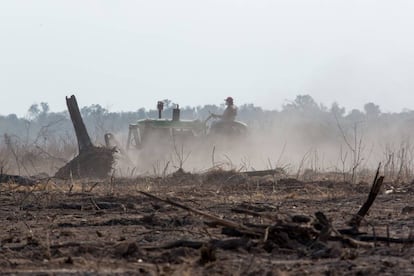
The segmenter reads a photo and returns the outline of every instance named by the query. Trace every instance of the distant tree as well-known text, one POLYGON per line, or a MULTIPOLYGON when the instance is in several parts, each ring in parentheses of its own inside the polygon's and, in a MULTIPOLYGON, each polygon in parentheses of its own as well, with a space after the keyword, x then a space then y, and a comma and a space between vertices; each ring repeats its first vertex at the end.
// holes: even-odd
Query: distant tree
POLYGON ((283 109, 287 111, 311 112, 319 111, 321 110, 320 108, 313 98, 309 95, 298 95, 293 102, 283 106, 283 109))
POLYGON ((93 105, 86 107, 81 108, 81 114, 86 117, 91 116, 95 117, 104 115, 108 113, 108 110, 102 107, 101 105, 97 104, 93 104, 93 105))
POLYGON ((33 104, 29 107, 28 112, 30 117, 33 118, 37 118, 40 113, 41 112, 38 104, 33 104))
POLYGON ((353 109, 346 117, 349 121, 353 123, 357 123, 363 121, 365 118, 364 113, 357 109, 353 109))
POLYGON ((250 125, 254 124, 258 124, 261 127, 263 127, 263 124, 267 122, 264 119, 264 112, 262 108, 257 106, 254 106, 254 104, 245 104, 240 106, 239 105, 238 117, 237 115, 238 120, 244 121, 250 125))
POLYGON ((167 109, 171 107, 173 103, 172 102, 172 101, 168 99, 164 99, 163 101, 165 106, 163 107, 167 109))
POLYGON ((9 114, 8 116, 7 114, 6 120, 8 120, 12 122, 16 122, 20 120, 19 119, 16 114, 9 114))
POLYGON ((371 118, 375 118, 379 116, 381 114, 380 107, 377 105, 371 102, 364 105, 364 110, 367 116, 367 117, 371 118))
POLYGON ((41 102, 40 105, 42 110, 41 112, 45 114, 49 112, 50 111, 49 104, 45 102, 41 102))
POLYGON ((197 117, 200 119, 206 119, 210 114, 211 113, 219 114, 220 113, 223 111, 223 108, 216 105, 204 105, 204 106, 197 110, 197 117))
POLYGON ((331 105, 330 112, 333 114, 338 118, 343 117, 346 111, 344 107, 340 107, 338 103, 335 102, 331 105))

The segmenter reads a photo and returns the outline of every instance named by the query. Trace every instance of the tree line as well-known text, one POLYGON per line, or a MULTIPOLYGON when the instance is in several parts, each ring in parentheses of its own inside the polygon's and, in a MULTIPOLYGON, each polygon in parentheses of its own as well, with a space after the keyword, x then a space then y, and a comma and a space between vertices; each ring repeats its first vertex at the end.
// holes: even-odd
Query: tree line
MULTIPOLYGON (((309 131, 307 134, 309 139, 329 140, 330 136, 336 135, 340 132, 350 132, 357 124, 360 129, 369 133, 378 128, 396 131, 403 135, 410 135, 414 129, 414 111, 409 110, 398 113, 383 113, 378 105, 370 102, 365 104, 363 110, 353 109, 348 112, 336 102, 329 107, 318 103, 309 95, 298 95, 293 101, 282 106, 281 110, 266 110, 253 104, 244 104, 238 107, 238 114, 237 119, 246 123, 254 130, 262 130, 279 128, 282 132, 285 128, 305 128, 309 131)), ((30 105, 26 117, 19 117, 14 114, 0 117, 0 134, 27 140, 40 139, 46 140, 51 139, 65 140, 74 138, 73 128, 67 111, 57 112, 51 112, 47 103, 43 103, 30 105)), ((103 135, 107 132, 119 133, 127 131, 129 124, 145 118, 157 118, 159 112, 155 109, 140 108, 135 111, 121 112, 112 112, 98 104, 81 107, 81 114, 93 141, 102 141, 103 135)), ((220 113, 224 111, 225 105, 205 105, 193 107, 189 106, 181 107, 181 118, 190 120, 197 119, 203 120, 211 113, 220 113)), ((163 116, 171 119, 172 109, 177 105, 166 98, 164 107, 163 116)))
MULTIPOLYGON (((284 105, 278 110, 267 110, 253 104, 244 104, 239 106, 237 119, 248 124, 255 146, 250 146, 249 150, 261 149, 266 158, 278 160, 295 168, 303 174, 305 168, 314 171, 332 170, 337 172, 350 173, 350 181, 355 182, 355 176, 366 168, 375 168, 380 161, 391 179, 409 178, 414 176, 414 144, 412 140, 414 132, 414 111, 408 110, 397 113, 382 112, 379 106, 373 103, 366 103, 362 110, 354 109, 348 111, 337 103, 333 103, 330 107, 318 103, 309 95, 298 95, 294 100, 284 105)), ((31 174, 42 171, 53 172, 77 153, 76 138, 68 111, 51 112, 48 103, 44 103, 30 105, 26 117, 19 117, 13 114, 0 117, 0 168, 18 173, 31 174)), ((112 112, 98 104, 93 105, 81 107, 81 114, 93 142, 97 145, 104 144, 104 133, 112 132, 125 143, 128 125, 141 119, 158 117, 158 110, 141 108, 135 111, 121 112, 112 112)), ((181 118, 189 120, 203 120, 213 113, 222 113, 225 105, 205 105, 193 107, 189 106, 181 107, 181 118)), ((171 118, 173 109, 177 105, 167 98, 164 102, 163 118, 171 118)))

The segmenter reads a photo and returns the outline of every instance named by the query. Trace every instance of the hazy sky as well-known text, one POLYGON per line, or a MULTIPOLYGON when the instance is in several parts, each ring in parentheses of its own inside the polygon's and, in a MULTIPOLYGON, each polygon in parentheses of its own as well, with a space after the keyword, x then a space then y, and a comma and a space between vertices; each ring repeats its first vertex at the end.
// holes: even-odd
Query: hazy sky
POLYGON ((168 98, 183 105, 221 104, 226 96, 234 96, 236 104, 253 103, 268 109, 279 108, 299 94, 310 94, 316 101, 329 105, 335 101, 347 108, 362 108, 364 103, 372 101, 380 105, 383 111, 400 111, 404 108, 414 109, 414 1, 392 0, 307 0, 265 1, 221 0, 213 1, 181 0, 111 1, 1 0, 0 5, 0 114, 16 113, 23 116, 32 103, 49 102, 52 111, 65 110, 65 96, 75 93, 81 106, 99 104, 113 111, 136 110, 140 107, 154 108, 157 100, 168 98))

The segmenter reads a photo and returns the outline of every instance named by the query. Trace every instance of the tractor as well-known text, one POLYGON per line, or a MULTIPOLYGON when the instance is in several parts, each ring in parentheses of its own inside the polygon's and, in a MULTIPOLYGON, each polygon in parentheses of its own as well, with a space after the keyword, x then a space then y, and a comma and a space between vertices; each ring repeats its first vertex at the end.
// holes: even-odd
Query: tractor
POLYGON ((144 148, 148 146, 152 147, 161 141, 176 141, 185 142, 187 141, 202 140, 207 137, 228 136, 234 136, 239 137, 245 135, 247 132, 247 124, 237 121, 232 121, 228 122, 222 121, 217 121, 209 122, 216 117, 214 114, 210 114, 204 121, 198 120, 180 120, 180 110, 178 104, 172 111, 172 119, 168 119, 162 118, 162 113, 164 106, 163 102, 159 101, 157 105, 158 113, 158 119, 143 119, 134 124, 129 124, 129 131, 127 141, 126 149, 129 150, 133 148, 140 149, 144 148))

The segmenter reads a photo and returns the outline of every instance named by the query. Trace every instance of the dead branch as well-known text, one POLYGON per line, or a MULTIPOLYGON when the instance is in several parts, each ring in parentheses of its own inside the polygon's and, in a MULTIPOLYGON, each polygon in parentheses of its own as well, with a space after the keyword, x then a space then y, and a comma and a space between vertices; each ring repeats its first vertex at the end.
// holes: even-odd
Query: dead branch
POLYGON ((250 235, 258 236, 262 236, 264 234, 263 233, 256 231, 245 226, 246 225, 236 223, 232 221, 226 220, 199 210, 190 207, 176 202, 170 199, 163 199, 151 194, 147 193, 148 192, 139 191, 139 193, 151 198, 171 205, 202 216, 207 218, 213 221, 218 225, 224 226, 226 227, 238 229, 243 232, 250 235))
POLYGON ((365 216, 374 202, 379 192, 383 182, 384 178, 384 176, 379 176, 379 172, 380 170, 381 164, 379 164, 370 192, 366 201, 359 210, 357 214, 352 218, 348 224, 348 225, 352 227, 355 232, 358 232, 358 229, 362 220, 365 216))
POLYGON ((146 246, 140 248, 144 249, 149 250, 170 249, 180 247, 186 247, 196 249, 200 249, 205 245, 209 245, 215 248, 226 250, 233 250, 239 248, 244 248, 246 249, 250 247, 252 243, 249 239, 243 238, 235 238, 231 239, 224 239, 226 240, 213 239, 207 242, 198 241, 184 240, 179 240, 168 243, 164 245, 156 246, 146 246))
POLYGON ((249 176, 265 176, 269 175, 282 174, 282 170, 280 169, 268 169, 270 170, 265 170, 251 171, 242 172, 249 176))

